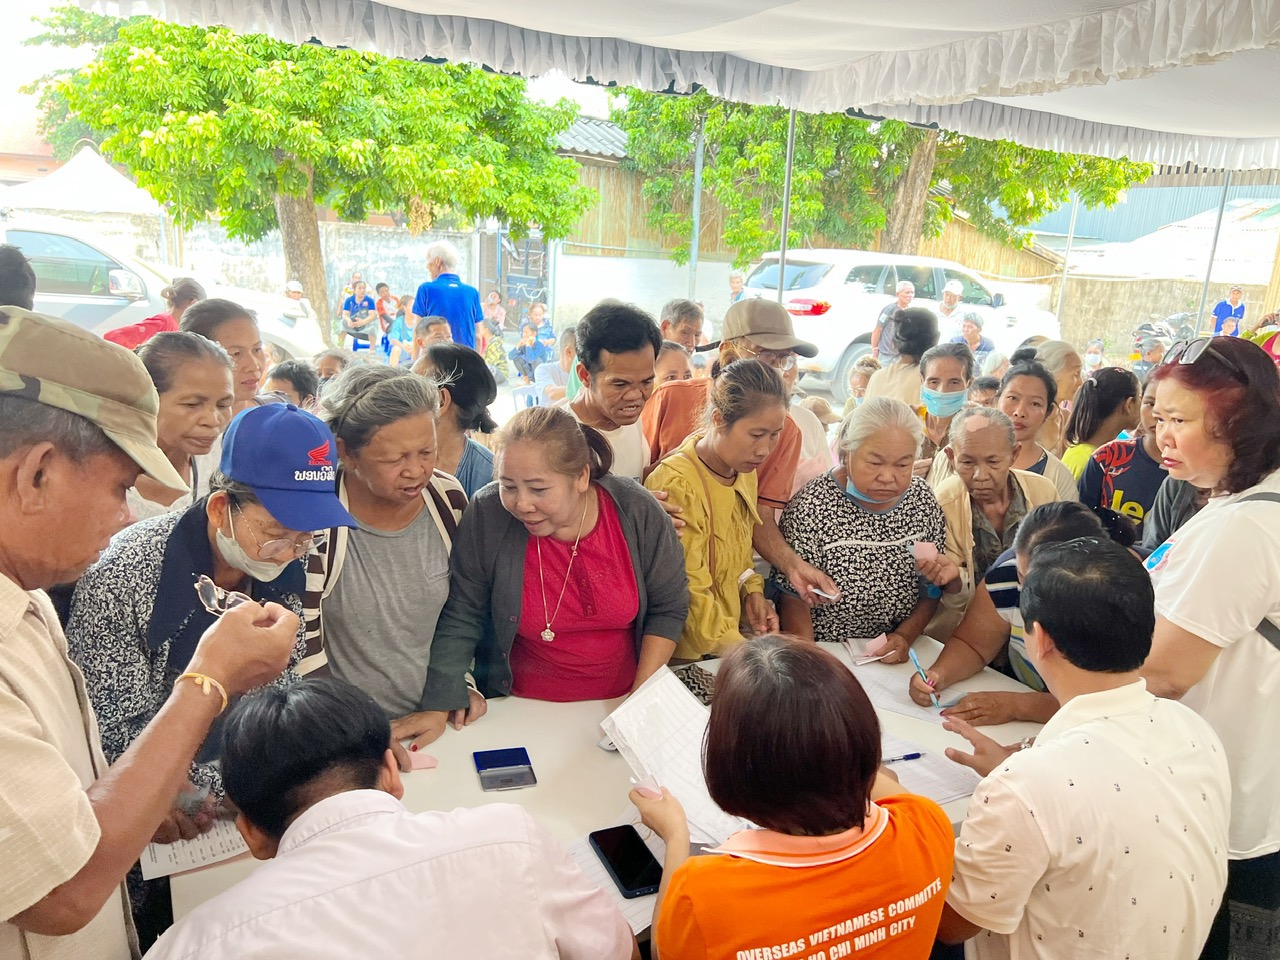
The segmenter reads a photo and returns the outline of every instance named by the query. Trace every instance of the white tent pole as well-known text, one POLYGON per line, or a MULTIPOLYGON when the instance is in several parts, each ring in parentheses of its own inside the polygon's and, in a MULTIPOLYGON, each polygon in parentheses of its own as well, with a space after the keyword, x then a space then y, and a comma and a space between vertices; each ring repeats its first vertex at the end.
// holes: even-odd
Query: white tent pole
POLYGON ((1066 245, 1063 257, 1063 265, 1061 281, 1056 303, 1055 314, 1060 321, 1063 306, 1069 267, 1069 258, 1071 254, 1076 226, 1079 207, 1079 196, 1076 195, 1073 202, 1066 245))
POLYGON ((699 245, 701 202, 705 142, 703 122, 700 118, 695 133, 695 148, 693 190, 691 209, 692 227, 691 231, 688 279, 688 299, 692 300, 696 299, 696 284, 699 253, 699 245))
POLYGON ((1202 290, 1202 294, 1197 319, 1196 332, 1199 336, 1204 326, 1204 316, 1211 276, 1222 224, 1232 171, 1226 170, 1215 227, 1211 245, 1209 258, 1202 290))
POLYGON ((791 190, 795 148, 795 139, 797 112, 793 107, 789 114, 782 214, 780 254, 777 288, 777 299, 780 304, 783 300, 783 296, 790 217, 791 190))

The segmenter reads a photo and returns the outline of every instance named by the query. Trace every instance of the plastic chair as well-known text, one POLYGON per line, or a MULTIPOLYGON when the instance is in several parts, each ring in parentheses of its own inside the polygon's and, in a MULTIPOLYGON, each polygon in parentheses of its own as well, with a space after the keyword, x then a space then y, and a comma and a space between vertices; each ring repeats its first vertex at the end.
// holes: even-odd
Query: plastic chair
POLYGON ((512 393, 517 409, 542 405, 542 398, 543 388, 537 384, 522 384, 513 388, 512 393))

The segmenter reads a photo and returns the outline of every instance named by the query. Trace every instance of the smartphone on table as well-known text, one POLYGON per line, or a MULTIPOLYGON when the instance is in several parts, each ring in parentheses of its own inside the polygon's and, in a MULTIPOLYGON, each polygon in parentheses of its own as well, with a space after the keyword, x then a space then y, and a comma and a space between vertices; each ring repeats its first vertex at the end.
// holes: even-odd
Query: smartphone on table
POLYGON ((482 788, 486 791, 499 791, 515 789, 536 785, 537 781, 527 751, 524 747, 474 752, 473 757, 482 788))
POLYGON ((662 875, 662 868, 633 825, 627 824, 592 832, 588 837, 590 844, 624 897, 630 899, 657 893, 662 875))

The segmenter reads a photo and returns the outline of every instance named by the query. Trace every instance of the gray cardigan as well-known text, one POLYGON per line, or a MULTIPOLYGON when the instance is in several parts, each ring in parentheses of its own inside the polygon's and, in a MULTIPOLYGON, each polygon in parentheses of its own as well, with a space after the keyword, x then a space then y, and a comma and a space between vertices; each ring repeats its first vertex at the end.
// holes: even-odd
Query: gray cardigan
MULTIPOLYGON (((469 705, 465 676, 474 659, 474 675, 480 691, 488 697, 510 694, 512 679, 510 659, 521 611, 527 531, 501 504, 497 483, 491 483, 477 493, 462 517, 451 553, 451 592, 437 624, 421 706, 422 710, 452 710, 469 705)), ((609 476, 596 481, 614 499, 636 574, 639 602, 636 629, 637 656, 643 636, 656 635, 678 642, 688 613, 688 586, 683 553, 670 518, 652 495, 633 479, 609 476)))

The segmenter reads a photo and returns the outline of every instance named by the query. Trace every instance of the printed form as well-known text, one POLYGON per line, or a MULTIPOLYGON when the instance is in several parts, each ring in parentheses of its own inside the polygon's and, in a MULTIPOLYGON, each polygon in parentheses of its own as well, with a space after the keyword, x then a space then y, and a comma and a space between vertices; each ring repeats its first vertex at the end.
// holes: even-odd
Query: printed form
POLYGON ((649 775, 677 797, 687 813, 692 842, 717 846, 731 835, 750 826, 743 820, 724 813, 709 797, 702 769, 702 749, 709 712, 667 667, 663 667, 600 724, 639 780, 649 775))
POLYGON ((927 752, 914 742, 882 733, 882 757, 904 756, 915 753, 922 755, 917 759, 896 762, 887 766, 898 778, 900 784, 909 791, 927 797, 940 804, 971 797, 981 779, 975 771, 937 754, 927 752))
POLYGON ((151 843, 144 850, 140 859, 144 879, 148 880, 171 875, 227 860, 248 852, 248 848, 236 827, 233 819, 217 819, 211 830, 191 840, 181 840, 169 844, 151 843))

